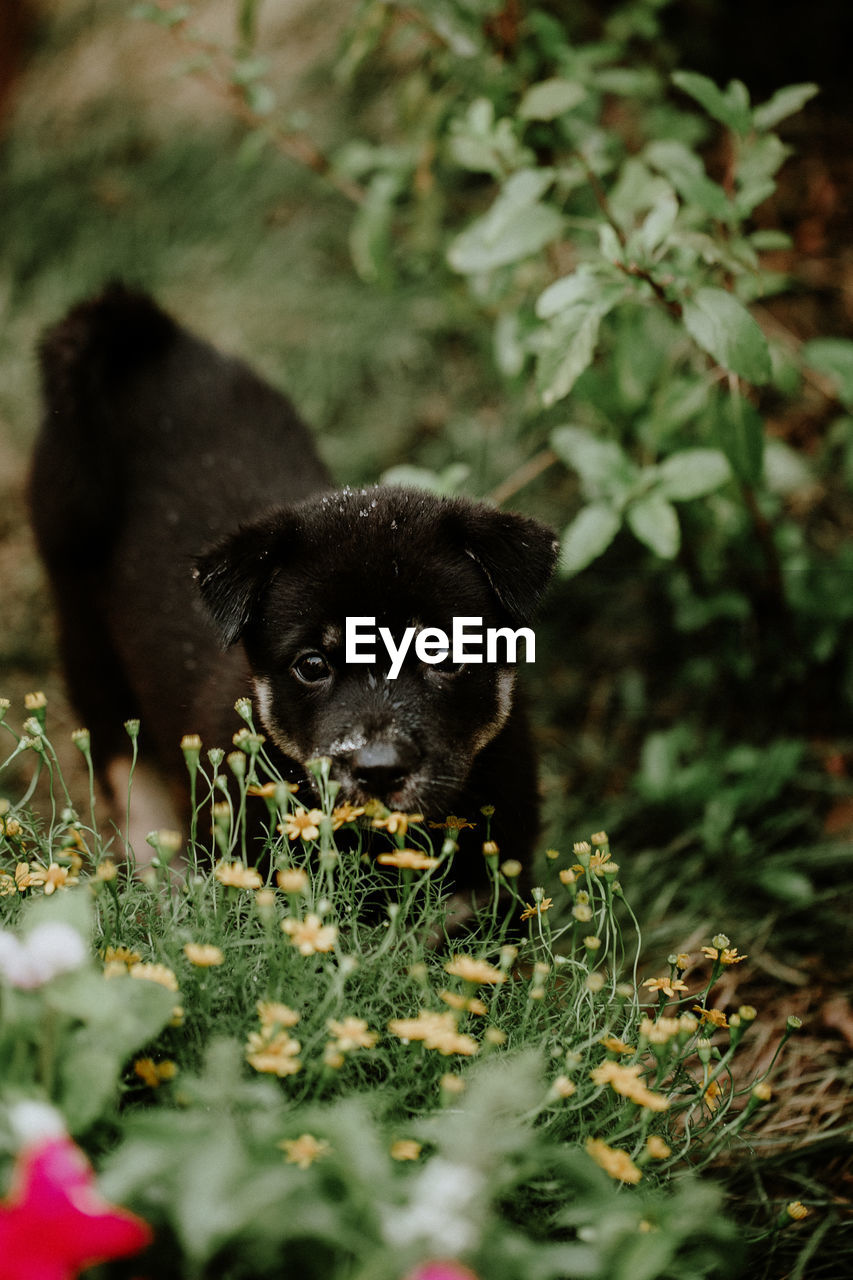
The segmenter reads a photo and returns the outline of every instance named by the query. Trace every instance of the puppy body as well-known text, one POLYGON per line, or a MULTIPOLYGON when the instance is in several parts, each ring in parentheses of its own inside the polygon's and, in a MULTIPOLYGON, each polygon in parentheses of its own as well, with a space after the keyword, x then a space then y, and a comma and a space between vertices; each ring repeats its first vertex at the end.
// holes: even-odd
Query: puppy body
MULTIPOLYGON (((554 565, 554 535, 535 522, 469 501, 392 488, 334 490, 308 433, 289 403, 248 369, 186 332, 145 297, 117 287, 80 306, 46 336, 41 350, 46 410, 30 480, 33 523, 57 601, 61 644, 71 696, 91 732, 98 768, 104 777, 128 748, 121 722, 136 716, 163 772, 183 791, 186 777, 178 742, 184 733, 200 733, 206 746, 228 746, 239 723, 232 707, 240 695, 251 695, 281 773, 307 788, 305 761, 329 755, 342 798, 358 804, 371 798, 439 821, 452 811, 474 820, 485 803, 497 807, 495 834, 505 854, 525 858, 536 832, 535 767, 529 732, 510 665, 426 665, 410 654, 394 681, 380 646, 375 665, 346 665, 342 646, 346 616, 370 616, 399 638, 407 626, 451 628, 454 615, 482 617, 484 628, 527 623, 554 565)), ((462 888, 481 880, 483 858, 473 849, 456 876, 462 888)))

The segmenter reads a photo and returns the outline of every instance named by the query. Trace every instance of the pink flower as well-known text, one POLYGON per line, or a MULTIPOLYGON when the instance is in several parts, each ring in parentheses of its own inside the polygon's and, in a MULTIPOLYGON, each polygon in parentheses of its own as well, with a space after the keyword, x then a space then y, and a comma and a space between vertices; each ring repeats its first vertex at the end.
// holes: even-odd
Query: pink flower
POLYGON ((81 1270, 105 1261, 137 1252, 149 1244, 153 1236, 147 1223, 127 1211, 109 1204, 98 1195, 93 1172, 81 1150, 65 1135, 39 1140, 20 1151, 8 1198, 0 1202, 0 1255, 3 1280, 73 1280, 81 1270))
POLYGON ((406 1276, 404 1280, 479 1280, 474 1272, 459 1262, 447 1260, 441 1261, 435 1260, 419 1264, 415 1269, 406 1276))

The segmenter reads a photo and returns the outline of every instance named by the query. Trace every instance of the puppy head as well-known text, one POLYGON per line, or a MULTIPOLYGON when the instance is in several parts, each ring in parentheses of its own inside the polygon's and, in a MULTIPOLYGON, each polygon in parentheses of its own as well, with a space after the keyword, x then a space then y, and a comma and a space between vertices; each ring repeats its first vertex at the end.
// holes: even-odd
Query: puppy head
POLYGON ((327 493, 246 526, 197 561, 200 594, 226 646, 242 640, 252 668, 261 720, 279 750, 302 765, 319 755, 332 758, 332 775, 341 783, 340 798, 357 804, 374 797, 392 808, 444 816, 463 787, 477 755, 504 728, 512 709, 515 668, 507 663, 428 664, 417 659, 412 642, 395 678, 390 678, 391 661, 382 641, 374 645, 375 663, 345 662, 345 618, 371 617, 399 643, 407 629, 438 628, 451 636, 454 616, 481 617, 483 628, 518 627, 529 623, 552 571, 558 549, 553 533, 537 522, 462 499, 442 499, 414 489, 375 488, 327 493))

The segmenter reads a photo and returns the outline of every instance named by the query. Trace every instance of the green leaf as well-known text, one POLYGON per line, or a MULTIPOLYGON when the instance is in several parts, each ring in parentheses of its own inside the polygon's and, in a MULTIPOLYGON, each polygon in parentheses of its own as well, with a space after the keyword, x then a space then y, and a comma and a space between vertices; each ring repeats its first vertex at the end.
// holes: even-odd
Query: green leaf
POLYGON ((560 571, 567 576, 575 574, 586 567, 607 549, 621 526, 621 518, 611 505, 602 501, 585 506, 566 529, 563 537, 559 565, 560 571))
POLYGON ((734 208, 723 189, 708 177, 700 158, 681 142, 673 140, 659 140, 649 144, 645 150, 645 158, 670 181, 685 203, 695 205, 714 218, 728 222, 733 220, 734 208))
POLYGON ((542 319, 548 319, 579 305, 593 304, 603 296, 603 281, 587 267, 582 266, 570 275, 560 278, 547 287, 537 300, 535 308, 537 316, 542 319))
POLYGON ((834 384, 838 397, 847 408, 853 409, 853 342, 840 338, 819 338, 807 342, 802 349, 802 355, 806 364, 818 372, 828 376, 834 384))
POLYGON ((577 82, 558 77, 554 77, 535 84, 526 91, 518 107, 518 114, 523 120, 551 121, 571 110, 586 98, 587 92, 584 86, 577 82))
POLYGON ((746 135, 752 124, 748 91, 741 81, 732 80, 723 92, 712 80, 697 73, 682 71, 672 72, 672 82, 700 104, 708 114, 728 128, 741 135, 746 135))
POLYGON ((674 192, 669 192, 660 198, 645 219, 636 236, 636 243, 643 252, 650 256, 663 244, 673 230, 679 210, 679 205, 674 192))
POLYGON ((725 290, 710 287, 699 289, 691 300, 685 303, 683 313, 685 326, 698 345, 723 367, 756 385, 761 385, 769 379, 771 372, 770 356, 767 341, 757 323, 738 299, 725 290))
POLYGON ((603 312, 601 308, 593 307, 582 313, 579 320, 574 319, 577 313, 573 313, 570 321, 559 321, 552 326, 548 336, 548 344, 539 353, 536 375, 543 405, 549 407, 569 394, 576 381, 591 363, 594 356, 603 312))
POLYGON ((762 477, 764 460, 764 432, 762 419, 752 404, 742 396, 732 395, 725 398, 716 422, 716 434, 719 445, 728 459, 734 473, 744 483, 755 486, 762 477))
POLYGON ((676 510, 658 491, 652 491, 629 505, 625 514, 626 521, 637 538, 663 559, 672 559, 677 553, 681 543, 680 527, 676 510))
POLYGON ((709 494, 731 478, 731 467, 726 457, 720 450, 696 448, 683 450, 669 456, 658 466, 656 491, 669 501, 685 501, 709 494))
POLYGON ((509 178, 489 211, 473 223, 453 240, 446 255, 451 267, 462 274, 474 274, 511 264, 538 252, 559 235, 563 226, 563 217, 552 207, 539 202, 541 196, 554 179, 551 171, 522 170, 509 178))
POLYGON ((813 83, 802 83, 784 87, 773 94, 769 100, 755 108, 753 112, 753 123, 756 129, 765 130, 774 128, 780 121, 797 112, 820 91, 819 86, 813 83))
POLYGON ((551 446, 560 459, 577 472, 581 479, 585 496, 595 498, 606 496, 617 501, 636 480, 637 472, 635 465, 616 441, 599 439, 584 428, 567 425, 553 429, 550 438, 551 446))
POLYGON ((362 280, 373 282, 387 274, 390 260, 390 233, 395 201, 400 189, 399 175, 378 171, 370 181, 363 204, 357 210, 351 224, 349 238, 350 252, 355 269, 362 280))

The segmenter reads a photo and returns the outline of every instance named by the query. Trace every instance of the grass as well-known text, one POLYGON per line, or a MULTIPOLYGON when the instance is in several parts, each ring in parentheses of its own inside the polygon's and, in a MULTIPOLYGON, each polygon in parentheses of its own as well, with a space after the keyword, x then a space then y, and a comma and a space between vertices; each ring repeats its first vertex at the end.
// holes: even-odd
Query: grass
MULTIPOLYGON (((14 1157, 14 1110, 23 1098, 50 1103, 102 1171, 101 1189, 151 1222, 157 1238, 149 1264, 158 1275, 235 1277, 286 1274, 393 1277, 433 1258, 456 1258, 489 1277, 736 1275, 744 1237, 721 1212, 721 1191, 701 1171, 744 1150, 792 1024, 759 1074, 745 1081, 736 1061, 760 1024, 749 1006, 726 1018, 712 1012, 714 989, 742 959, 727 937, 716 936, 691 955, 673 955, 654 978, 637 980, 641 939, 623 888, 631 869, 618 866, 603 832, 554 859, 561 896, 517 900, 516 866, 485 845, 493 890, 464 929, 446 937, 447 884, 459 821, 437 836, 412 816, 337 807, 326 761, 316 764, 318 807, 307 812, 269 768, 246 701, 237 708, 247 722, 228 757, 189 738, 183 745, 196 806, 187 848, 174 832, 152 832, 149 865, 117 861, 126 839, 120 830, 105 844, 91 813, 84 821, 69 805, 40 697, 32 697, 22 733, 3 721, 11 755, 51 775, 50 817, 38 820, 26 802, 6 807, 0 839, 0 898, 4 1019, 0 1047, 6 1161, 14 1157), (84 936, 90 955, 55 947, 53 965, 32 975, 27 940, 46 924, 84 936), (265 804, 270 833, 266 874, 245 862, 246 806, 265 804)), ((794 1224, 784 1205, 771 1205, 753 1234, 766 1239, 794 1224)), ((88 761, 89 736, 81 731, 74 743, 88 761)))

